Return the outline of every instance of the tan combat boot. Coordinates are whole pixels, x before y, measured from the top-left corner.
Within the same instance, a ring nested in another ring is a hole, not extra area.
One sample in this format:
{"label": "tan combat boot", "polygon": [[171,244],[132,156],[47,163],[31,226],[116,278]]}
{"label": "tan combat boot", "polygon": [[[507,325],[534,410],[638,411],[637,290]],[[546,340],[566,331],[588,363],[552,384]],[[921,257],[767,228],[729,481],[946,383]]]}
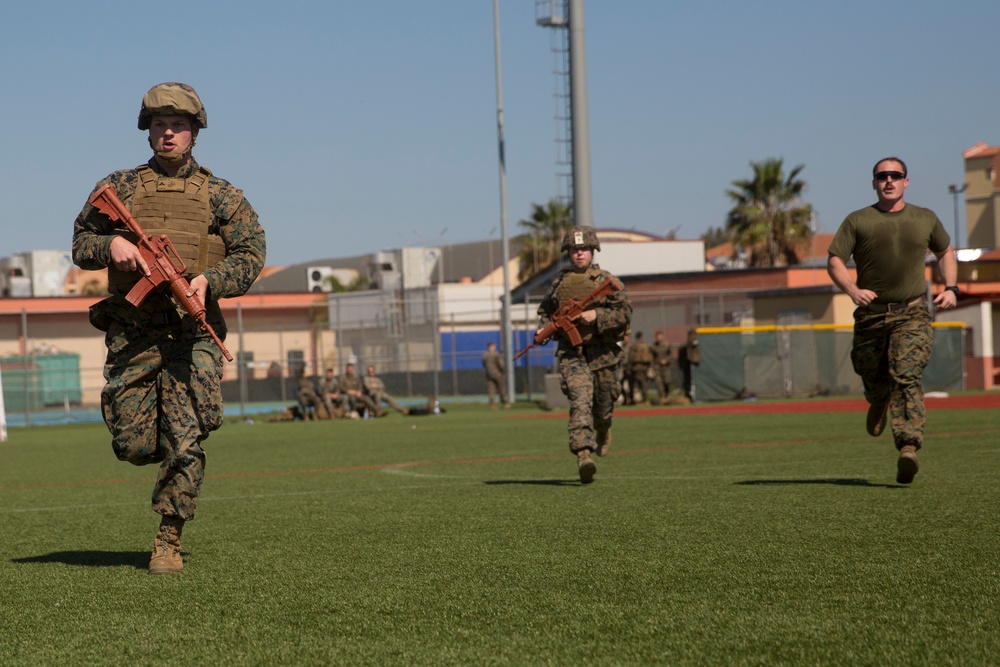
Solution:
{"label": "tan combat boot", "polygon": [[596,466],[591,457],[591,449],[584,449],[577,452],[578,460],[578,467],[581,484],[587,484],[591,483],[596,472]]}
{"label": "tan combat boot", "polygon": [[158,531],[154,539],[154,548],[150,562],[149,569],[149,574],[160,574],[181,572],[183,568],[183,563],[180,552],[181,548],[180,538],[184,523],[184,519],[163,516]]}
{"label": "tan combat boot", "polygon": [[899,456],[897,464],[897,475],[896,482],[902,484],[910,484],[919,470],[919,466],[917,458],[916,448],[913,444],[902,445],[899,451]]}
{"label": "tan combat boot", "polygon": [[609,429],[603,429],[605,430],[598,429],[595,433],[595,440],[597,445],[596,456],[603,457],[608,453],[611,443],[611,437]]}
{"label": "tan combat boot", "polygon": [[874,437],[878,437],[883,432],[887,422],[888,401],[871,404],[868,411],[866,422],[866,427],[869,434]]}

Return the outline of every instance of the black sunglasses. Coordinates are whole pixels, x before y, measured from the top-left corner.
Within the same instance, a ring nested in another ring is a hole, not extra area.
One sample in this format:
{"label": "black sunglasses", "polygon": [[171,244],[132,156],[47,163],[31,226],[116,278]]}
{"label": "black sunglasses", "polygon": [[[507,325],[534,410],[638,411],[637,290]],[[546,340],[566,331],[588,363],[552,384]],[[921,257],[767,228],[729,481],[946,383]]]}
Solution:
{"label": "black sunglasses", "polygon": [[883,171],[875,174],[875,180],[881,182],[887,182],[890,178],[894,181],[899,181],[906,178],[906,174],[899,171]]}

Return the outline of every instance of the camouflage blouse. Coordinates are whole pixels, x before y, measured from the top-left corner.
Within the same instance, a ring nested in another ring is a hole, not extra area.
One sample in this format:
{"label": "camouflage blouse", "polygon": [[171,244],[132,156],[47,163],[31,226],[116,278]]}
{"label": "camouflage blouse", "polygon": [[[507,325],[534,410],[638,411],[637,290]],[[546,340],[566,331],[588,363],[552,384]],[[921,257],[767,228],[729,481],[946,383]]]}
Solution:
{"label": "camouflage blouse", "polygon": [[[593,371],[620,363],[624,353],[618,343],[623,338],[631,323],[632,309],[627,293],[624,289],[593,302],[590,307],[596,314],[594,325],[596,334],[591,341],[579,348],[574,348],[566,339],[561,337],[556,357],[581,356],[587,360],[589,369]],[[573,270],[568,270],[561,273],[554,281],[538,308],[539,328],[547,326],[561,305],[557,299],[561,282]],[[594,274],[594,284],[603,284],[612,274],[603,270],[596,264],[592,264],[586,271]]]}
{"label": "camouflage blouse", "polygon": [[[209,180],[209,197],[214,220],[210,232],[222,238],[226,248],[226,257],[205,272],[211,298],[216,299],[240,296],[250,288],[263,267],[266,255],[266,238],[256,213],[241,191],[225,180],[212,176]],[[75,220],[72,246],[74,263],[86,270],[101,270],[111,263],[111,241],[125,229],[115,224],[87,202]],[[134,197],[138,183],[137,170],[118,170],[98,182],[94,191],[110,183],[127,207]],[[182,179],[192,175],[201,167],[193,159],[176,176]],[[157,173],[164,174],[163,170],[153,158],[146,164]]]}

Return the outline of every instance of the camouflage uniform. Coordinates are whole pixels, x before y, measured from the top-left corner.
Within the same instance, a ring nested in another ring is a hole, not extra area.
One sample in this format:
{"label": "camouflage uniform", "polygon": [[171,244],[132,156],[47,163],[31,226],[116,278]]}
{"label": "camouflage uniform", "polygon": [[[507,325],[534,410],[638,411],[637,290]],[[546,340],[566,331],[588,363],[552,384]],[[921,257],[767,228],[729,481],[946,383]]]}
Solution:
{"label": "camouflage uniform", "polygon": [[678,354],[678,364],[682,372],[682,377],[683,387],[685,395],[689,400],[694,401],[693,370],[692,366],[699,366],[701,358],[700,346],[695,329],[689,329],[686,341],[684,345],[680,347]]}
{"label": "camouflage uniform", "polygon": [[[107,356],[104,373],[107,383],[102,392],[102,410],[117,458],[137,465],[161,463],[152,496],[152,509],[166,517],[192,520],[204,475],[205,457],[202,443],[223,421],[223,405],[221,393],[222,352],[168,291],[152,292],[138,308],[125,301],[125,290],[109,284],[112,296],[91,307],[90,322],[106,333]],[[208,198],[212,221],[208,234],[223,240],[225,257],[204,272],[210,289],[205,303],[207,320],[223,340],[227,329],[217,299],[239,296],[247,291],[263,267],[266,251],[265,236],[256,214],[239,189],[207,172]],[[73,259],[84,270],[99,270],[111,265],[111,241],[119,235],[129,235],[88,203],[74,222]],[[98,183],[94,191],[110,183],[126,206],[130,206],[139,185],[139,169],[116,171]],[[175,177],[182,179],[194,176],[202,168],[192,159]],[[146,164],[155,174],[166,175],[154,158]]]}
{"label": "camouflage uniform", "polygon": [[342,406],[346,399],[346,395],[341,393],[339,379],[330,372],[318,382],[318,391],[319,395],[323,401],[330,418],[338,418],[343,417],[346,411]]}
{"label": "camouflage uniform", "polygon": [[[622,339],[631,320],[632,309],[626,291],[622,290],[596,301],[589,307],[597,313],[593,326],[580,325],[579,330],[585,341],[580,347],[574,347],[562,332],[557,333],[558,347],[556,353],[561,380],[561,389],[569,400],[570,410],[568,427],[570,452],[577,454],[583,450],[596,451],[595,429],[606,431],[612,426],[614,404],[621,391],[623,353],[617,342]],[[584,296],[609,279],[612,275],[593,264],[583,273],[568,270],[559,275],[538,307],[541,328],[547,326],[565,299],[560,296],[567,293],[565,281],[581,279],[585,286],[576,289],[577,296]]]}
{"label": "camouflage uniform", "polygon": [[[630,364],[625,360],[622,364],[622,378],[619,395],[623,397],[623,405],[629,405],[634,404],[634,390],[635,384]],[[620,346],[626,355],[631,343],[631,335],[629,330],[627,330],[622,341],[620,342]]]}
{"label": "camouflage uniform", "polygon": [[639,393],[639,402],[645,402],[648,397],[646,387],[647,376],[653,360],[653,355],[648,344],[643,339],[642,332],[637,332],[634,340],[626,351],[627,363],[631,371],[632,384],[631,388],[632,394]]}
{"label": "camouflage uniform", "polygon": [[491,348],[482,356],[482,364],[485,370],[487,385],[487,391],[489,406],[494,406],[496,396],[499,395],[501,404],[507,405],[506,388],[506,380],[504,364],[503,360],[499,352],[495,348]]}
{"label": "camouflage uniform", "polygon": [[372,401],[379,411],[383,402],[401,414],[405,414],[405,409],[400,406],[387,391],[383,382],[379,377],[372,375],[366,375],[362,382],[365,393]]}
{"label": "camouflage uniform", "polygon": [[659,334],[650,349],[653,357],[654,378],[661,404],[669,396],[674,362],[672,355],[672,347],[670,343],[662,338],[662,334]]}
{"label": "camouflage uniform", "polygon": [[870,404],[888,403],[894,437],[897,449],[908,443],[921,448],[926,416],[922,384],[922,375],[932,352],[932,339],[931,316],[925,300],[919,300],[917,304],[903,309],[886,312],[874,312],[867,308],[856,308],[853,347],[851,357],[855,371],[862,379],[866,398]]}
{"label": "camouflage uniform", "polygon": [[298,401],[307,419],[311,417],[325,419],[329,418],[329,413],[324,402],[318,393],[312,380],[303,370],[298,379]]}
{"label": "camouflage uniform", "polygon": [[[340,386],[345,407],[345,411],[354,411],[359,413],[364,409],[373,415],[377,414],[379,410],[378,406],[364,393],[364,389],[360,378],[355,374],[345,372],[340,380]],[[349,392],[358,392],[357,395],[353,395]]]}

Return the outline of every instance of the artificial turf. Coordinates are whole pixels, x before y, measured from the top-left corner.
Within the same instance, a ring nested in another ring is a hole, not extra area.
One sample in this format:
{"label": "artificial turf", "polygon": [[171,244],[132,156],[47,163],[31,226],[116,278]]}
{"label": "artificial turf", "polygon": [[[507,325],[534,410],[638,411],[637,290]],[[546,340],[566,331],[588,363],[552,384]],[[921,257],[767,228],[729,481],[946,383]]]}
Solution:
{"label": "artificial turf", "polygon": [[931,410],[920,472],[912,486],[897,485],[892,439],[866,436],[863,413],[641,415],[619,409],[611,454],[599,460],[596,482],[581,487],[566,442],[566,414],[543,415],[523,403],[510,411],[489,412],[483,405],[455,405],[439,416],[327,422],[228,422],[206,442],[209,462],[197,519],[184,529],[184,573],[157,577],[145,573],[157,521],[148,504],[155,469],[116,462],[103,425],[15,428],[0,449],[0,665],[570,665],[994,665],[1000,663],[1000,541],[997,515],[1000,430],[994,410]]}

